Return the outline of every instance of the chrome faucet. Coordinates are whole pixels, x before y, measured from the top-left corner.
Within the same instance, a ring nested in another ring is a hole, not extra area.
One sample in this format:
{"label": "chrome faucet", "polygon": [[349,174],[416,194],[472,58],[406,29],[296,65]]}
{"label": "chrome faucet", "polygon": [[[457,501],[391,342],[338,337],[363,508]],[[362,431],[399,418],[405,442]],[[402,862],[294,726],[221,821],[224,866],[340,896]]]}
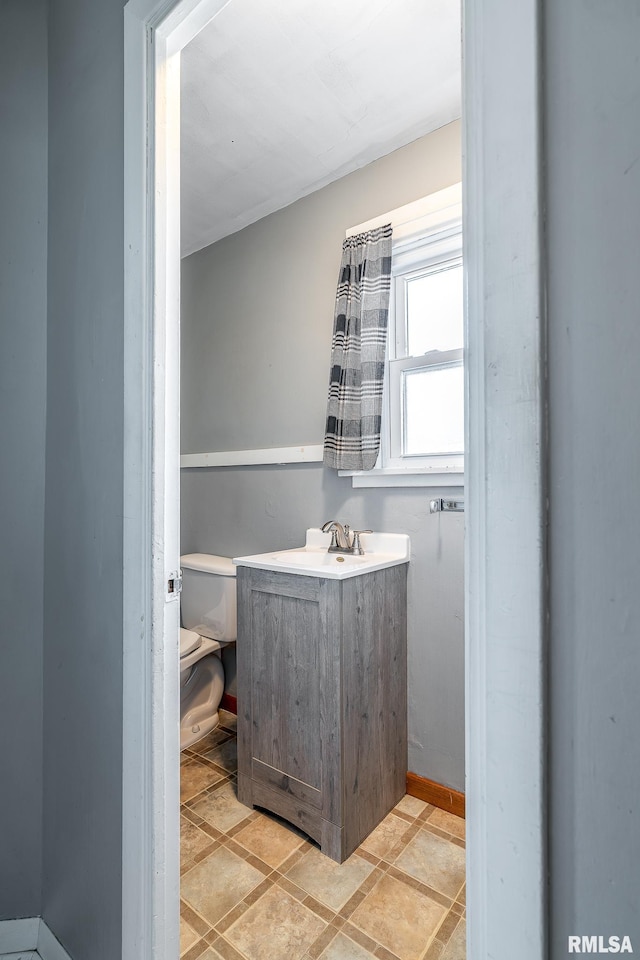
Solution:
{"label": "chrome faucet", "polygon": [[328,549],[329,552],[351,552],[352,546],[349,537],[349,524],[342,525],[339,521],[331,520],[322,525],[322,532],[331,532],[332,536],[331,543]]}
{"label": "chrome faucet", "polygon": [[350,529],[349,524],[342,524],[335,520],[331,520],[322,525],[322,532],[331,532],[332,537],[328,552],[335,553],[346,553],[356,555],[364,555],[364,551],[361,545],[360,538],[360,534],[371,534],[372,530],[353,531],[352,538],[350,538]]}

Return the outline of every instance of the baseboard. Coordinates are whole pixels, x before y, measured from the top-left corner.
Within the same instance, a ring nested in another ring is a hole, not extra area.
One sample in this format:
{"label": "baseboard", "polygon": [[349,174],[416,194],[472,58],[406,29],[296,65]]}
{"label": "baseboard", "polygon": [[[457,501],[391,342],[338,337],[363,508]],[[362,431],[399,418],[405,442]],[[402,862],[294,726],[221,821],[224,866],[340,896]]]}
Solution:
{"label": "baseboard", "polygon": [[465,818],[465,794],[458,791],[408,771],[406,778],[406,793],[458,816]]}
{"label": "baseboard", "polygon": [[230,713],[237,715],[237,698],[225,692],[222,697],[220,707]]}
{"label": "baseboard", "polygon": [[6,958],[12,960],[72,960],[41,917],[0,921],[0,960]]}
{"label": "baseboard", "polygon": [[67,952],[51,931],[45,922],[41,918],[38,937],[37,950],[38,956],[43,960],[71,960]]}
{"label": "baseboard", "polygon": [[22,920],[0,920],[0,958],[13,953],[18,953],[22,950],[35,950],[38,945],[38,931],[40,927],[40,917],[27,917]]}

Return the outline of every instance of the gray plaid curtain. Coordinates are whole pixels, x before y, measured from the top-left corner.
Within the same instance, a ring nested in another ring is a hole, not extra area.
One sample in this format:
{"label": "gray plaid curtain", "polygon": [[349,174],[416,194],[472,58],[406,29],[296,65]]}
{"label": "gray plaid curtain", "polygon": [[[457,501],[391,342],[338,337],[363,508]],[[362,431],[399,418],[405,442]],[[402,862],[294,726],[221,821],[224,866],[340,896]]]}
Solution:
{"label": "gray plaid curtain", "polygon": [[337,288],[323,464],[337,469],[354,470],[370,470],[375,464],[379,452],[384,370],[390,290],[392,226],[388,224],[344,240],[341,268]]}

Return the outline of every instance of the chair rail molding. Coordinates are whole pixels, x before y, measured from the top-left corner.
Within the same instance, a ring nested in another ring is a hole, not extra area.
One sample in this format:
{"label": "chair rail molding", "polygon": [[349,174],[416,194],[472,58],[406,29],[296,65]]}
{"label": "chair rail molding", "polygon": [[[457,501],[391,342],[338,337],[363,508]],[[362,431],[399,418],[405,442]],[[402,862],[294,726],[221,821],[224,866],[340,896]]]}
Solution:
{"label": "chair rail molding", "polygon": [[306,444],[308,445],[241,450],[221,451],[180,455],[180,468],[226,467],[234,466],[271,465],[298,463],[317,463],[323,461],[323,444]]}

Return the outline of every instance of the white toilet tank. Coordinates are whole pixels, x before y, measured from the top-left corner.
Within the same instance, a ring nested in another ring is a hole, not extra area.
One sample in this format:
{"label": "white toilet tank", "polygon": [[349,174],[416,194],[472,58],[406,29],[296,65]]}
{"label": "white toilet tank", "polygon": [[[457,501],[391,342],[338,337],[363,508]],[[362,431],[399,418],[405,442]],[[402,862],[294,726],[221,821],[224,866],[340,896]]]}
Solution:
{"label": "white toilet tank", "polygon": [[190,554],[181,557],[183,585],[180,603],[182,623],[183,627],[205,637],[223,642],[234,642],[237,636],[236,568],[230,558],[207,554]]}

